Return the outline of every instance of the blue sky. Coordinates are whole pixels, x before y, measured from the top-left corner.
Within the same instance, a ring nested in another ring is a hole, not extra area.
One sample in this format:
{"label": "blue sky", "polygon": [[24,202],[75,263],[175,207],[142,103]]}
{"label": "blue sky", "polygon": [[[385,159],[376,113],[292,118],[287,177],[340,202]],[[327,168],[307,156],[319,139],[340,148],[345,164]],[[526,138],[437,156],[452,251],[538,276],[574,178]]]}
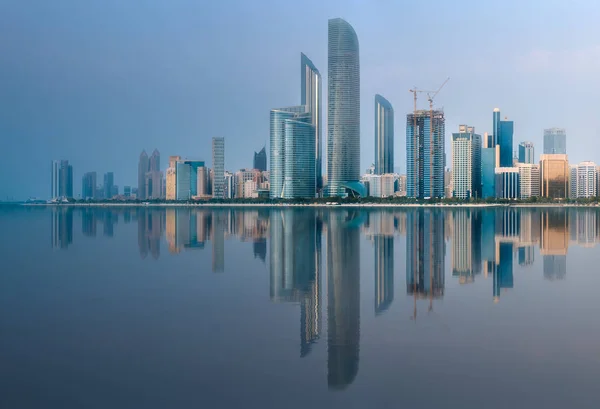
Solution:
{"label": "blue sky", "polygon": [[375,93],[383,94],[393,105],[396,113],[395,166],[405,170],[405,114],[412,110],[411,86],[432,89],[451,77],[435,104],[446,112],[446,153],[450,162],[449,135],[462,123],[474,125],[479,133],[491,130],[492,108],[500,107],[503,115],[515,121],[515,150],[518,141],[531,140],[536,144],[536,159],[541,151],[543,128],[557,126],[567,128],[567,149],[571,162],[586,160],[600,162],[598,101],[600,62],[600,1],[476,1],[330,0],[278,1],[106,0],[2,0],[0,10],[0,198],[48,197],[51,159],[69,159],[74,167],[75,193],[79,193],[84,171],[114,171],[116,185],[135,185],[139,152],[160,149],[163,170],[169,154],[211,160],[211,137],[226,137],[226,169],[233,170],[251,166],[253,152],[268,143],[270,108],[299,104],[300,51],[307,54],[324,76],[323,98],[327,98],[327,19],[342,16],[356,29],[360,44],[361,80],[361,169],[373,162],[373,106]]}

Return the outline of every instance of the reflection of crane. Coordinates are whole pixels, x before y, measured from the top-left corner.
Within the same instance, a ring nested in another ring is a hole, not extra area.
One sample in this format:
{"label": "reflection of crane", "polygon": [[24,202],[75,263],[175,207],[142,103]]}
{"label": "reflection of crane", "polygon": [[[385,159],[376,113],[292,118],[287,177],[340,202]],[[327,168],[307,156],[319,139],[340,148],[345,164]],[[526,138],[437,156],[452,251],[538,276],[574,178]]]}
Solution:
{"label": "reflection of crane", "polygon": [[[428,98],[430,111],[430,167],[433,167],[434,148],[433,137],[433,100],[450,79],[449,76],[440,87],[435,91],[431,91],[421,90],[416,87],[408,91],[414,94],[413,95],[414,108],[413,113],[413,137],[414,139],[413,144],[414,168],[417,173],[413,175],[413,179],[415,195],[418,197],[419,191],[420,176],[418,171],[419,169],[419,154],[420,148],[418,143],[419,132],[417,132],[417,93],[426,93]],[[430,172],[432,179],[435,179],[435,172]]]}

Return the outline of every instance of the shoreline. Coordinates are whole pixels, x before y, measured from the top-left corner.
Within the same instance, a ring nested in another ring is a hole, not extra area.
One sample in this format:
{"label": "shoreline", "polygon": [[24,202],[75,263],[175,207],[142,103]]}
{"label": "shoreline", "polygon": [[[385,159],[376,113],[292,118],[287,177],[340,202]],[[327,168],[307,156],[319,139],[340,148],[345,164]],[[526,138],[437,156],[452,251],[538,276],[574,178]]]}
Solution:
{"label": "shoreline", "polygon": [[463,204],[458,203],[448,204],[436,203],[428,204],[422,203],[416,204],[406,203],[390,204],[370,203],[352,203],[334,204],[336,205],[322,203],[302,204],[287,203],[283,204],[261,203],[146,203],[125,203],[21,203],[16,205],[24,206],[45,207],[45,206],[54,207],[140,207],[168,208],[173,207],[208,208],[251,208],[255,207],[280,208],[296,207],[323,208],[419,208],[423,207],[430,208],[484,208],[507,207],[530,208],[544,208],[548,207],[557,208],[591,208],[600,207],[600,204],[567,204],[537,203],[527,204],[523,203],[507,204],[492,203],[470,204],[467,203]]}

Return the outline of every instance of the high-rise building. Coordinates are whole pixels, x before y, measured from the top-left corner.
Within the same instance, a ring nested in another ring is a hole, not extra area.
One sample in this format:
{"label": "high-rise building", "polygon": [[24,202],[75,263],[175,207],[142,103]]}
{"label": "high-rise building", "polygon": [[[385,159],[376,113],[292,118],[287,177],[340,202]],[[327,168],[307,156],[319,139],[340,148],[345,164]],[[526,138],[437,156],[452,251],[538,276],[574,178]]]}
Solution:
{"label": "high-rise building", "polygon": [[181,160],[181,156],[169,156],[169,166],[166,172],[166,185],[165,194],[166,200],[176,200],[177,196],[176,183],[177,183],[176,168],[177,162]]}
{"label": "high-rise building", "polygon": [[[61,160],[59,165],[58,182],[58,196],[65,198],[73,198],[73,169],[68,160]],[[53,172],[54,170],[54,164],[53,166]],[[53,179],[54,181],[54,174]]]}
{"label": "high-rise building", "polygon": [[476,198],[481,198],[482,194],[481,189],[481,162],[481,136],[475,133],[474,127],[463,125],[459,125],[459,133],[452,133],[452,178],[453,192],[452,196],[463,199]]}
{"label": "high-rise building", "polygon": [[406,135],[407,153],[407,196],[419,198],[444,197],[445,141],[445,120],[443,111],[435,110],[430,118],[430,111],[420,110],[415,113],[408,114],[406,123],[407,129]]}
{"label": "high-rise building", "polygon": [[382,96],[378,94],[375,97],[375,112],[374,116],[375,124],[374,132],[375,138],[375,173],[379,175],[386,174],[390,174],[394,172],[394,112],[391,104]]}
{"label": "high-rise building", "polygon": [[487,147],[490,148],[495,146],[499,144],[500,126],[501,117],[500,110],[499,108],[494,108],[493,113],[493,132]]}
{"label": "high-rise building", "polygon": [[540,169],[539,165],[535,164],[523,163],[519,163],[517,166],[519,170],[519,177],[520,191],[519,195],[520,199],[527,199],[531,197],[536,197],[540,196]]}
{"label": "high-rise building", "polygon": [[254,152],[253,165],[253,169],[255,169],[261,171],[266,171],[267,169],[267,159],[265,147],[264,147],[258,152]]}
{"label": "high-rise building", "polygon": [[352,26],[342,19],[338,18],[328,20],[328,73],[327,168],[327,196],[343,196],[348,193],[352,195],[364,196],[364,188],[359,181],[360,177],[360,78],[359,45],[357,36]]}
{"label": "high-rise building", "polygon": [[188,160],[180,160],[175,164],[176,172],[175,170],[176,178],[176,200],[189,200],[198,195],[198,169],[204,167],[205,165],[204,161]]}
{"label": "high-rise building", "polygon": [[140,155],[138,166],[138,188],[137,199],[144,200],[146,199],[145,185],[146,179],[146,174],[149,169],[149,159],[147,154],[144,149]]}
{"label": "high-rise building", "polygon": [[540,172],[541,184],[540,193],[542,197],[558,199],[564,199],[568,197],[569,193],[570,171],[568,161],[568,156],[565,154],[544,154],[540,156]]}
{"label": "high-rise building", "polygon": [[534,146],[532,142],[522,142],[519,144],[518,161],[519,163],[530,164],[535,164],[534,151]]}
{"label": "high-rise building", "polygon": [[482,148],[481,153],[481,169],[482,191],[482,198],[486,199],[495,197],[496,193],[495,180],[496,182],[495,170],[499,165],[499,146],[495,145],[494,147]]}
{"label": "high-rise building", "polygon": [[578,197],[577,194],[577,179],[578,175],[577,174],[577,165],[569,165],[569,170],[570,174],[569,181],[569,192],[568,197],[572,199],[576,199]]}
{"label": "high-rise building", "polygon": [[106,199],[110,199],[113,197],[112,192],[113,192],[114,180],[114,173],[112,172],[108,172],[104,174],[104,186],[103,184],[104,192],[104,198]]}
{"label": "high-rise building", "polygon": [[597,196],[597,181],[596,164],[593,162],[586,161],[588,162],[582,162],[577,165],[577,178],[576,182],[577,198],[589,198]]}
{"label": "high-rise building", "polygon": [[315,134],[315,167],[316,189],[320,192],[323,186],[322,169],[322,87],[321,74],[311,61],[305,54],[301,53],[301,99],[300,104],[306,106],[306,110],[311,114],[311,124],[313,125]]}
{"label": "high-rise building", "polygon": [[160,167],[160,154],[159,152],[156,148],[149,159],[149,162],[148,171],[153,172],[158,172],[161,170]]}
{"label": "high-rise building", "polygon": [[88,172],[83,175],[82,181],[82,190],[81,199],[96,199],[96,194],[97,176],[96,172]]}
{"label": "high-rise building", "polygon": [[[313,137],[308,134],[313,127],[310,113],[306,111],[306,105],[295,106],[270,110],[270,198],[290,198],[294,190],[292,186],[295,182],[292,175],[288,175],[287,171],[297,173],[300,179],[297,186],[304,186],[301,197],[314,197],[314,191],[316,187],[316,178],[315,171],[310,171],[309,167],[314,165],[314,155],[306,151],[315,144],[313,128]],[[308,190],[313,184],[313,194],[309,195]],[[286,184],[290,185],[288,190],[284,192]],[[290,152],[286,152],[289,147]]]}
{"label": "high-rise building", "polygon": [[50,194],[51,199],[57,199],[60,195],[60,161],[54,159],[51,163],[51,196]]}
{"label": "high-rise building", "polygon": [[225,170],[224,166],[225,156],[225,141],[224,137],[213,137],[212,142],[212,153],[213,175],[213,181],[212,185],[213,191],[213,198],[224,199],[224,182]]}
{"label": "high-rise building", "polygon": [[163,175],[161,171],[157,171],[153,170],[146,173],[145,178],[145,189],[146,199],[159,199],[163,198],[162,193],[163,189],[162,188],[163,179]]}
{"label": "high-rise building", "polygon": [[504,120],[499,122],[499,134],[496,139],[497,144],[500,146],[500,167],[513,167],[513,138],[514,126],[513,121]]}
{"label": "high-rise building", "polygon": [[506,199],[515,199],[519,198],[520,192],[520,181],[519,168],[515,167],[499,167],[495,169],[496,177],[495,185],[497,198]]}
{"label": "high-rise building", "polygon": [[562,128],[550,128],[544,130],[544,143],[543,154],[559,154],[566,155],[566,130]]}
{"label": "high-rise building", "polygon": [[[209,186],[209,172],[207,167],[203,166],[202,167],[198,167],[197,172],[197,196],[207,196],[209,193],[208,184]],[[264,147],[263,150],[264,152]]]}

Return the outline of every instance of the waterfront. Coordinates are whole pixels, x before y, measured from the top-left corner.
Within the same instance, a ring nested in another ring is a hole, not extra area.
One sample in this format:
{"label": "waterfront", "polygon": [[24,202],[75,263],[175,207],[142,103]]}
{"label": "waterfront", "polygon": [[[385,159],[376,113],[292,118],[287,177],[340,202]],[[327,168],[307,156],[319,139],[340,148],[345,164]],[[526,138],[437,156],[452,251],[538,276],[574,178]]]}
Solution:
{"label": "waterfront", "polygon": [[377,209],[333,208],[255,209],[48,207],[0,208],[0,255],[4,261],[0,281],[0,403],[2,407],[394,407],[426,408],[447,406],[468,408],[593,407],[596,398],[594,381],[600,374],[598,295],[600,278],[595,267],[599,260],[600,212],[596,209],[463,208]]}

